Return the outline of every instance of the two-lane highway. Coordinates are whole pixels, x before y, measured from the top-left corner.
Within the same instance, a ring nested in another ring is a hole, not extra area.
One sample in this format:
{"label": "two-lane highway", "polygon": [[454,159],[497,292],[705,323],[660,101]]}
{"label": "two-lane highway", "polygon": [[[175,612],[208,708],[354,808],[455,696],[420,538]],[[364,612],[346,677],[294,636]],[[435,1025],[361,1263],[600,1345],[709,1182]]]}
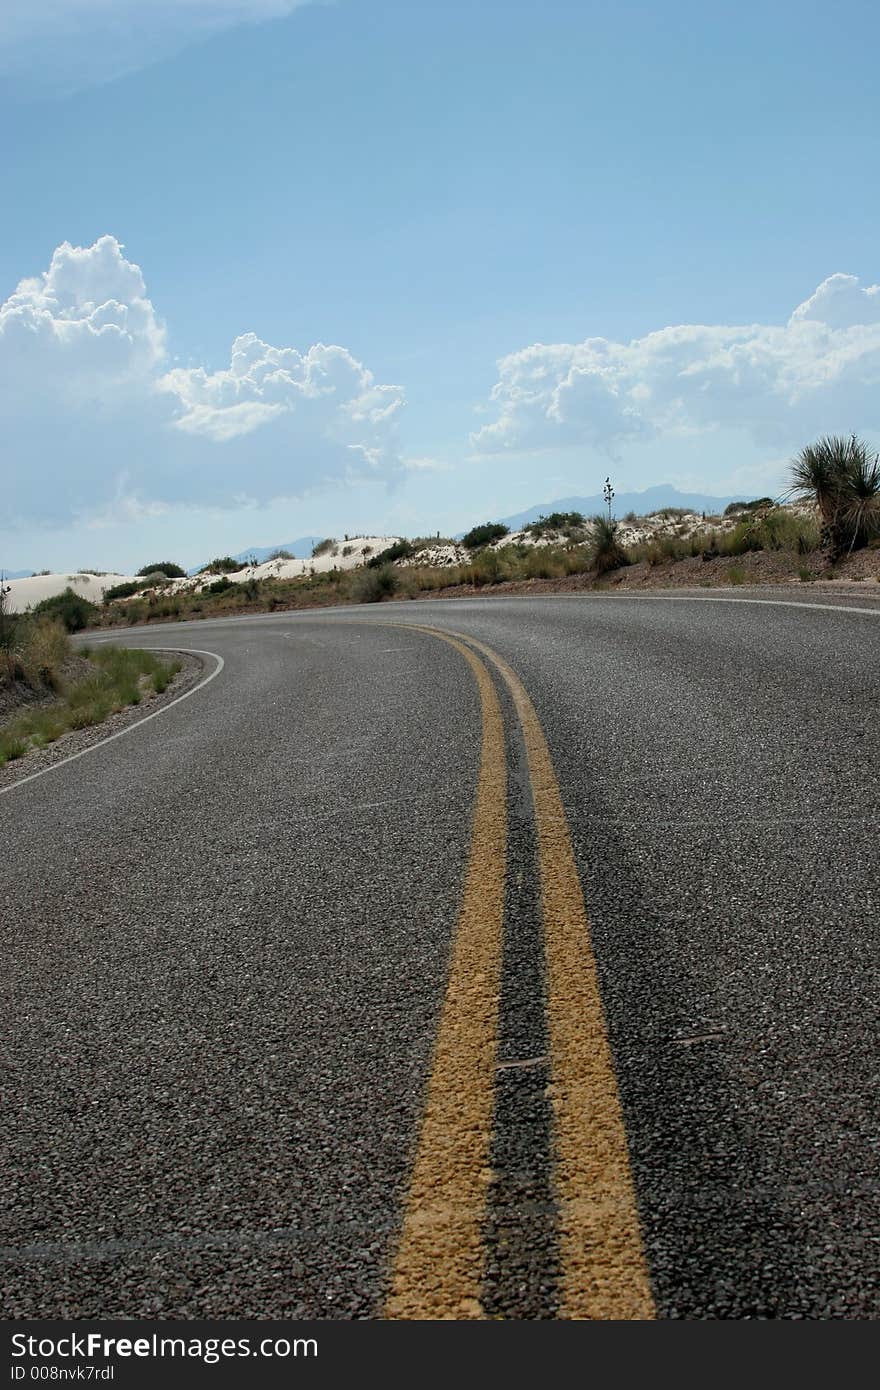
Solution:
{"label": "two-lane highway", "polygon": [[4,953],[0,1277],[6,1316],[131,1317],[876,1317],[880,1308],[880,1117],[878,1113],[880,734],[880,603],[821,604],[599,597],[396,604],[138,629],[113,641],[216,652],[224,669],[199,692],[122,737],[2,794],[1,940]]}

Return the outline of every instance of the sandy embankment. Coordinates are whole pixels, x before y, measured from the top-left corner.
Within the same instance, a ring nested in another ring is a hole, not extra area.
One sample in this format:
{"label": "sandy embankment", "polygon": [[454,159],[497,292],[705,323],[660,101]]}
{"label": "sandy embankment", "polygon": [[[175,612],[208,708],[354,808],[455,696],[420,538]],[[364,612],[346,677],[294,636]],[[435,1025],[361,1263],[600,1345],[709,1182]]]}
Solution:
{"label": "sandy embankment", "polygon": [[[365,564],[369,559],[397,542],[400,538],[396,536],[366,536],[337,541],[324,553],[309,558],[269,560],[255,566],[246,566],[226,576],[232,584],[244,583],[252,579],[278,578],[283,579],[301,577],[337,569],[347,570]],[[8,611],[23,612],[47,598],[60,594],[68,588],[99,605],[107,588],[136,580],[136,576],[113,573],[98,576],[84,573],[61,573],[6,581]],[[163,586],[163,593],[197,592],[222,577],[214,573],[204,573],[174,580]]]}
{"label": "sandy embankment", "polygon": [[7,603],[9,612],[23,612],[44,600],[63,592],[68,588],[96,604],[100,604],[106,589],[114,585],[131,581],[133,577],[119,574],[96,575],[81,573],[51,574],[6,581],[3,587],[8,590]]}

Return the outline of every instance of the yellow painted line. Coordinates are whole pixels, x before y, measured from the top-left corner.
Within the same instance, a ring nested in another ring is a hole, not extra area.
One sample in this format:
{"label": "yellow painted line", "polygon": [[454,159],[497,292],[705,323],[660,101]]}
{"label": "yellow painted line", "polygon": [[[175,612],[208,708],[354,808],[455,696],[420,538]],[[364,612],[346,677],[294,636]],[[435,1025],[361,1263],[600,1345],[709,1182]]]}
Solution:
{"label": "yellow painted line", "polygon": [[547,1013],[552,1065],[551,1093],[554,1116],[555,1182],[560,1214],[560,1317],[577,1319],[652,1319],[656,1314],[644,1254],[626,1137],[585,906],[570,835],[550,754],[537,714],[522,683],[502,657],[471,636],[453,634],[493,662],[509,689],[523,730],[534,803],[538,843],[547,972]]}
{"label": "yellow painted line", "polygon": [[456,648],[469,662],[477,681],[481,705],[482,749],[467,871],[428,1086],[422,1124],[385,1311],[387,1318],[428,1319],[459,1319],[484,1317],[480,1299],[484,1263],[483,1226],[490,1175],[490,1149],[493,1118],[502,949],[506,850],[506,766],[503,725],[497,694],[485,665],[457,639],[430,630]]}

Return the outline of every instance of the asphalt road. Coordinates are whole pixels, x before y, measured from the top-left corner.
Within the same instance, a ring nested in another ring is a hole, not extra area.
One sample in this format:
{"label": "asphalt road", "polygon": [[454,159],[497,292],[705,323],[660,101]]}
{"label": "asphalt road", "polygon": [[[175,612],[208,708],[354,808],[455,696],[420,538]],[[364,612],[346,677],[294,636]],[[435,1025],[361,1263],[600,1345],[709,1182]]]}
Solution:
{"label": "asphalt road", "polygon": [[[218,678],[141,728],[0,796],[3,983],[0,1299],[5,1317],[95,1317],[656,1316],[662,1318],[873,1318],[880,1314],[880,939],[880,600],[810,603],[799,590],[791,605],[684,598],[592,597],[409,603],[175,625],[122,633],[126,644],[202,649],[224,659]],[[426,1252],[459,1303],[431,1303],[418,1270]],[[464,651],[420,626],[467,638]],[[540,771],[543,738],[556,773]]]}

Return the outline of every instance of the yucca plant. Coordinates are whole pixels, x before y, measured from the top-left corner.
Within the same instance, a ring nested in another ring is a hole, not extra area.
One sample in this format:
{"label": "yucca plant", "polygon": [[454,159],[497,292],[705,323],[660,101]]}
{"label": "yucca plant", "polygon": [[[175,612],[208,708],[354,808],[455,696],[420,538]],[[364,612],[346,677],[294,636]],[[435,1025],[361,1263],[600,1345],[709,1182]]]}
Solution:
{"label": "yucca plant", "polygon": [[629,558],[618,537],[618,522],[607,516],[597,515],[591,518],[592,524],[591,551],[593,572],[598,576],[629,563]]}
{"label": "yucca plant", "polygon": [[814,501],[821,517],[821,543],[832,561],[868,540],[871,534],[880,529],[880,461],[865,442],[853,435],[848,438],[837,436],[825,436],[802,449],[792,462],[790,472],[793,495]]}
{"label": "yucca plant", "polygon": [[876,453],[872,458],[865,448],[854,459],[847,475],[847,485],[841,500],[841,522],[850,539],[849,550],[865,544],[880,531],[880,457]]}

